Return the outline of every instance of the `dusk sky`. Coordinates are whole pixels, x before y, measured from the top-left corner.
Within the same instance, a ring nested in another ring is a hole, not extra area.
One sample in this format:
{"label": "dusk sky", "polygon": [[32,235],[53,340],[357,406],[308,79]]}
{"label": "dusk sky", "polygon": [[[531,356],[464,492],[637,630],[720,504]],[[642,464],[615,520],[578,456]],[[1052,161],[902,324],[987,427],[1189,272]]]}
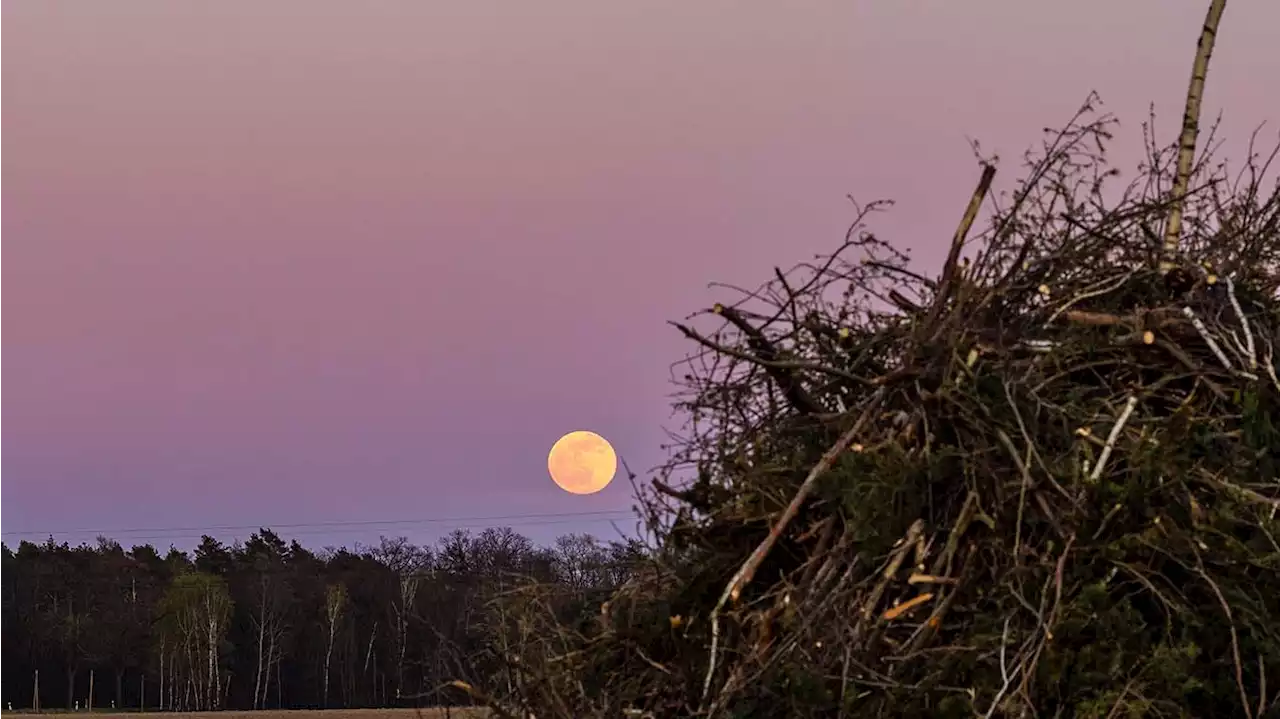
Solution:
{"label": "dusk sky", "polygon": [[[162,3],[7,0],[3,4],[3,502],[3,539],[91,541],[98,531],[129,543],[188,546],[204,531],[229,541],[263,524],[312,546],[376,542],[379,533],[426,542],[457,526],[509,525],[541,542],[570,531],[616,537],[610,518],[631,532],[632,489],[623,476],[598,495],[568,495],[548,479],[545,455],[559,435],[581,428],[601,433],[642,477],[665,458],[663,426],[679,426],[669,407],[669,366],[690,348],[667,322],[729,297],[708,281],[755,285],[782,267],[835,248],[853,214],[847,196],[898,201],[873,229],[914,252],[922,269],[935,270],[978,174],[967,137],[1004,158],[996,186],[1010,187],[1021,152],[1071,115],[1091,89],[1122,122],[1114,159],[1129,171],[1141,150],[1140,125],[1154,101],[1161,140],[1174,140],[1206,0],[1090,0],[1082,2],[911,0],[733,1],[451,0]],[[1208,79],[1205,118],[1224,112],[1225,155],[1236,156],[1261,121],[1271,142],[1280,124],[1280,93],[1264,90],[1280,72],[1280,2],[1235,0],[1227,7]]]}

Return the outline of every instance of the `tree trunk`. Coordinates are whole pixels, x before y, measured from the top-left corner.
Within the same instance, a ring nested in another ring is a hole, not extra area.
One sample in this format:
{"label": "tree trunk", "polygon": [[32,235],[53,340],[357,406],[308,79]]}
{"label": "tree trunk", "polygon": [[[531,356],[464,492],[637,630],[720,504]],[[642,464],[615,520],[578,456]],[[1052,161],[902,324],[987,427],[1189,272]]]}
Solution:
{"label": "tree trunk", "polygon": [[261,696],[259,704],[261,709],[265,710],[268,699],[270,683],[271,683],[271,672],[275,651],[275,635],[274,631],[267,631],[266,636],[267,643],[265,649],[263,664],[263,680],[261,690]]}
{"label": "tree trunk", "polygon": [[322,707],[329,708],[329,693],[331,669],[331,662],[337,629],[346,600],[346,590],[344,584],[337,584],[326,587],[326,600],[327,640],[324,662],[324,674],[322,694]]}
{"label": "tree trunk", "polygon": [[1226,0],[1211,0],[1203,26],[1195,57],[1187,93],[1182,128],[1179,139],[1175,178],[1171,192],[1170,212],[1165,227],[1165,234],[1159,270],[1163,274],[1172,269],[1179,245],[1182,226],[1184,201],[1193,167],[1197,139],[1199,132],[1199,119],[1207,72]]}
{"label": "tree trunk", "polygon": [[95,670],[91,669],[89,673],[89,682],[88,693],[86,701],[86,710],[92,712],[94,696],[94,688]]}
{"label": "tree trunk", "polygon": [[407,644],[408,626],[408,621],[416,596],[419,584],[419,577],[410,575],[400,577],[400,607],[392,606],[397,621],[395,694],[398,700],[403,694],[404,668]]}
{"label": "tree trunk", "polygon": [[70,710],[74,709],[75,678],[78,670],[69,664],[67,671],[68,680],[67,709]]}
{"label": "tree trunk", "polygon": [[124,706],[123,697],[123,680],[124,670],[117,668],[115,671],[115,708],[123,710]]}
{"label": "tree trunk", "polygon": [[[376,636],[376,632],[378,624],[376,620],[371,631],[363,668],[362,673],[363,679],[367,682],[369,678],[369,666],[373,655],[374,643]],[[373,692],[374,702],[376,704],[377,691],[376,690],[376,675],[374,678]]]}
{"label": "tree trunk", "polygon": [[324,661],[324,674],[322,694],[322,708],[329,709],[329,694],[331,667],[331,661],[333,645],[333,639],[331,634]]}
{"label": "tree trunk", "polygon": [[265,617],[259,615],[258,620],[257,655],[257,662],[256,666],[254,692],[252,707],[255,711],[261,709],[259,696],[265,696],[265,690],[263,686],[263,669],[265,642],[265,634],[266,630],[265,621]]}

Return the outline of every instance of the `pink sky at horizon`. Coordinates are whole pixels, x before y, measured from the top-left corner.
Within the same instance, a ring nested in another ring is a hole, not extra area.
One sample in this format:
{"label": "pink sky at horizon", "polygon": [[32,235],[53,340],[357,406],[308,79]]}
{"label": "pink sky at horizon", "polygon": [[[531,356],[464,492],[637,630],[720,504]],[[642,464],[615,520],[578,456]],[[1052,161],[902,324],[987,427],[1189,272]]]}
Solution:
{"label": "pink sky at horizon", "polygon": [[[1140,125],[1154,101],[1162,138],[1173,141],[1205,4],[1202,0],[1055,3],[853,2],[451,2],[82,3],[6,0],[3,6],[3,157],[4,331],[3,529],[7,544],[48,530],[275,525],[629,510],[633,500],[624,476],[598,495],[568,496],[546,476],[546,453],[560,434],[580,428],[599,432],[638,473],[662,461],[663,424],[670,425],[668,369],[688,348],[667,322],[726,297],[707,282],[758,283],[772,271],[834,248],[852,216],[846,195],[897,202],[873,227],[935,269],[978,173],[966,138],[1002,155],[1001,187],[1016,179],[1016,157],[1096,90],[1122,123],[1114,158],[1127,171],[1140,152]],[[1230,3],[1209,74],[1205,118],[1223,113],[1224,154],[1236,159],[1255,126],[1280,120],[1280,93],[1263,94],[1264,78],[1280,76],[1279,3]],[[316,545],[375,541],[379,532],[426,541],[452,526],[425,524],[283,533]],[[551,525],[516,519],[506,523],[540,541],[567,530],[614,536],[608,522],[573,518]],[[188,546],[197,532],[134,535]]]}

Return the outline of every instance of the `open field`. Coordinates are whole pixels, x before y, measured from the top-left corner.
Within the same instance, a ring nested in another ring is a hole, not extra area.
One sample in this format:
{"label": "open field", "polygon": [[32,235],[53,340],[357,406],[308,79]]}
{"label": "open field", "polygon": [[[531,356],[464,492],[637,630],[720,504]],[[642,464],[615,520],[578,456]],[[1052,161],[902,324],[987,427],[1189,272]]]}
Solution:
{"label": "open field", "polygon": [[[144,714],[114,711],[110,714],[93,711],[93,719],[268,719],[416,719],[420,717],[424,719],[487,719],[490,713],[483,709],[342,709],[314,710],[303,709],[294,711],[148,711]],[[37,714],[18,711],[0,711],[0,716],[37,716]],[[88,714],[87,711],[65,711],[51,710],[40,714]]]}

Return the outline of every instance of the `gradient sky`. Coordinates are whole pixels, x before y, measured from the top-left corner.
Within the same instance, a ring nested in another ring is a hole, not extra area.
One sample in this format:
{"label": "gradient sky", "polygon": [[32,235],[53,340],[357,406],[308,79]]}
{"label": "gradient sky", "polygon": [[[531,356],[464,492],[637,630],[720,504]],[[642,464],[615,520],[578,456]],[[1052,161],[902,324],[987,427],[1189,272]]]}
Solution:
{"label": "gradient sky", "polygon": [[[1174,140],[1205,0],[972,1],[765,0],[297,1],[190,3],[4,1],[3,10],[3,294],[3,531],[6,542],[54,530],[104,530],[122,540],[189,546],[200,527],[270,525],[313,546],[375,541],[380,533],[427,541],[456,526],[511,525],[541,542],[569,530],[615,536],[608,522],[581,517],[317,527],[321,523],[629,510],[633,498],[625,480],[587,498],[558,491],[546,475],[545,454],[559,434],[584,427],[605,435],[637,471],[662,462],[671,364],[688,349],[667,322],[725,297],[706,282],[758,283],[772,270],[834,248],[852,215],[845,196],[898,201],[874,226],[935,269],[977,175],[967,136],[1007,158],[997,184],[1009,187],[1018,155],[1096,89],[1123,122],[1116,158],[1136,160],[1148,104],[1155,102],[1164,140]],[[1223,112],[1229,154],[1260,121],[1280,122],[1280,94],[1263,90],[1279,72],[1280,2],[1235,0],[1227,9],[1209,77],[1205,116]],[[212,533],[227,540],[249,532],[230,528]],[[183,532],[119,531],[168,527],[198,528]]]}

